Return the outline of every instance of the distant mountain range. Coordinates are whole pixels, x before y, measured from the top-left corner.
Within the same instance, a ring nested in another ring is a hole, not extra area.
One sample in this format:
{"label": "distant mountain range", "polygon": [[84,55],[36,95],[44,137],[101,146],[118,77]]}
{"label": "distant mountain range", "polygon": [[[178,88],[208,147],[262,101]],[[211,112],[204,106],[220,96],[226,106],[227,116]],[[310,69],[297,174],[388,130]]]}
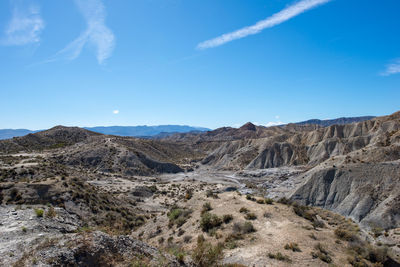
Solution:
{"label": "distant mountain range", "polygon": [[85,127],[85,129],[96,132],[109,135],[127,136],[136,137],[150,137],[162,134],[182,133],[191,132],[196,131],[194,132],[210,131],[211,129],[201,127],[197,127],[182,125],[161,125],[157,126],[113,126],[105,127],[101,126],[97,127]]}
{"label": "distant mountain range", "polygon": [[295,123],[295,124],[300,125],[307,125],[312,124],[321,126],[325,127],[333,125],[340,125],[347,124],[369,120],[375,118],[375,116],[364,116],[360,117],[345,117],[333,119],[321,120],[317,119],[313,119],[305,121]]}
{"label": "distant mountain range", "polygon": [[0,140],[14,138],[12,137],[17,137],[26,135],[30,133],[34,133],[39,131],[33,131],[26,129],[0,129]]}
{"label": "distant mountain range", "polygon": [[[161,125],[157,126],[109,126],[87,127],[83,128],[91,131],[109,135],[127,136],[136,137],[151,137],[160,135],[163,136],[167,136],[171,134],[178,133],[196,132],[209,131],[210,129],[202,127],[195,127],[183,125]],[[34,131],[26,129],[0,129],[0,140],[5,139],[27,135],[27,134],[39,132],[41,130]]]}
{"label": "distant mountain range", "polygon": [[[87,127],[83,128],[91,131],[109,135],[137,137],[152,138],[163,138],[171,135],[177,133],[200,132],[209,131],[212,129],[201,127],[197,127],[182,125],[169,125],[147,126],[109,126]],[[346,124],[365,121],[375,118],[374,116],[364,116],[360,117],[348,117],[326,120],[313,119],[295,123],[298,125],[306,125],[311,124],[325,127],[337,124]],[[12,138],[26,135],[30,133],[35,133],[41,131],[41,130],[34,131],[26,129],[0,129],[0,140]]]}

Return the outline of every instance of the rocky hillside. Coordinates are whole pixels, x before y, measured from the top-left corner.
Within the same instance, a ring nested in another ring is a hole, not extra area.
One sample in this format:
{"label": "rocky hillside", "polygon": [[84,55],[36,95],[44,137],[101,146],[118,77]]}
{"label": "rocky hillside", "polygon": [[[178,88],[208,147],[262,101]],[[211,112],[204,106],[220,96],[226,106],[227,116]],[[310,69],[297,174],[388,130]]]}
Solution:
{"label": "rocky hillside", "polygon": [[164,142],[159,142],[148,140],[107,136],[101,138],[94,139],[89,142],[83,142],[63,149],[63,153],[55,152],[52,157],[57,163],[69,166],[82,167],[88,169],[104,172],[113,173],[121,173],[127,175],[148,175],[158,173],[173,173],[182,172],[186,162],[188,162],[187,158],[195,158],[197,154],[189,152],[183,144],[179,146]]}
{"label": "rocky hillside", "polygon": [[325,127],[333,125],[341,125],[353,123],[360,122],[368,120],[375,118],[374,116],[364,116],[360,117],[345,117],[334,119],[321,120],[317,119],[313,119],[305,121],[294,123],[300,125],[305,125],[314,124],[319,125]]}
{"label": "rocky hillside", "polygon": [[[234,168],[262,169],[290,165],[302,165],[307,164],[314,166],[334,156],[344,155],[357,150],[364,155],[365,159],[361,157],[359,160],[375,161],[394,160],[399,158],[400,123],[399,112],[390,116],[380,117],[372,120],[346,125],[334,125],[327,127],[310,130],[310,128],[300,128],[293,129],[290,125],[285,127],[273,127],[257,130],[239,129],[234,133],[241,134],[252,130],[254,135],[248,134],[246,138],[223,143],[213,151],[203,160],[203,164],[208,164],[227,169]],[[219,133],[220,129],[215,132],[210,132],[202,135],[216,137],[215,139],[220,140]],[[263,134],[257,134],[260,130]]]}
{"label": "rocky hillside", "polygon": [[35,133],[31,133],[25,136],[12,138],[7,140],[0,140],[0,151],[4,153],[16,152],[25,151],[34,151],[47,149],[51,149],[69,146],[70,145],[87,140],[100,134],[86,130],[76,127],[71,127],[57,126],[48,130]]}
{"label": "rocky hillside", "polygon": [[303,182],[300,187],[290,193],[291,198],[304,204],[322,207],[352,218],[365,226],[372,227],[392,228],[400,227],[400,175],[400,112],[388,116],[375,118],[371,120],[345,125],[334,125],[313,130],[293,131],[284,127],[279,131],[266,137],[236,140],[222,143],[206,157],[202,160],[203,164],[219,169],[228,170],[251,170],[271,168],[284,166],[303,165],[310,169],[300,178]]}

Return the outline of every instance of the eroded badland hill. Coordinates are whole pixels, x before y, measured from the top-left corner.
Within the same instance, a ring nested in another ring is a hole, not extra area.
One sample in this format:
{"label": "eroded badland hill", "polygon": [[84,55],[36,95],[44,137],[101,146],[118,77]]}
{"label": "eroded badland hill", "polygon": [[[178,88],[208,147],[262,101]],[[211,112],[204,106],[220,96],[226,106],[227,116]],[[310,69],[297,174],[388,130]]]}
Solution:
{"label": "eroded badland hill", "polygon": [[319,124],[293,124],[271,127],[262,127],[248,123],[237,129],[228,127],[202,133],[181,133],[155,139],[145,139],[98,134],[84,129],[58,126],[46,131],[0,141],[0,266],[7,266],[400,266],[400,111],[391,115],[353,123],[331,125],[324,127]]}

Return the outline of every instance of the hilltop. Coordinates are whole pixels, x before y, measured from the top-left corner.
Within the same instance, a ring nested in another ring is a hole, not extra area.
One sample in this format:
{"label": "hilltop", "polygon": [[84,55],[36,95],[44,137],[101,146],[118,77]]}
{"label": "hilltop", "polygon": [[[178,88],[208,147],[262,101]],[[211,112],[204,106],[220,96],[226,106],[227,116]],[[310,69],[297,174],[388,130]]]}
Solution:
{"label": "hilltop", "polygon": [[[247,123],[240,128],[225,127],[205,132],[178,133],[150,139],[102,134],[81,128],[58,126],[48,130],[0,141],[0,196],[3,231],[15,237],[12,243],[7,236],[0,238],[0,255],[5,265],[35,262],[45,265],[101,265],[107,264],[125,266],[131,264],[158,266],[232,266],[288,266],[292,264],[315,266],[343,265],[364,266],[390,266],[400,259],[398,232],[400,225],[400,111],[391,115],[353,123],[324,126],[312,124],[265,127]],[[76,248],[68,251],[65,244]],[[46,241],[41,240],[41,234],[47,237]]]}

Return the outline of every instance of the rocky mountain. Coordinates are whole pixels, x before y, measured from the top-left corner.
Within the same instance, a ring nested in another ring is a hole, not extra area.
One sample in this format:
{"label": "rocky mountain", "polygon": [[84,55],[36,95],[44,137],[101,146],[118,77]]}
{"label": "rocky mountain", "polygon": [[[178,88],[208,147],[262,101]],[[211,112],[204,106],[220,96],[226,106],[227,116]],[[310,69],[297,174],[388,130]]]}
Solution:
{"label": "rocky mountain", "polygon": [[[289,126],[281,127],[275,132],[270,131],[268,135],[259,135],[259,138],[240,139],[221,143],[203,159],[202,163],[215,168],[225,170],[251,170],[302,165],[308,168],[301,178],[303,184],[291,193],[290,197],[303,204],[317,206],[333,210],[365,225],[374,225],[385,228],[400,227],[400,160],[400,111],[389,116],[380,117],[361,122],[343,125],[335,125],[319,128],[313,130],[307,129],[292,131]],[[248,131],[249,125],[243,127]],[[215,135],[222,130],[216,130]],[[207,136],[214,134],[210,131]]]}
{"label": "rocky mountain", "polygon": [[98,133],[75,127],[68,127],[58,126],[48,130],[11,139],[0,141],[0,150],[6,153],[15,152],[27,152],[48,150],[50,155],[49,160],[55,161],[60,164],[64,164],[70,166],[78,166],[99,171],[108,172],[119,172],[131,175],[147,175],[157,173],[174,173],[183,171],[183,169],[176,164],[186,165],[186,158],[196,158],[196,152],[193,152],[184,145],[176,145],[163,141],[157,141],[134,138],[103,135]]}
{"label": "rocky mountain", "polygon": [[399,235],[400,219],[400,111],[391,115],[348,124],[337,124],[324,127],[316,124],[292,124],[270,127],[257,126],[249,122],[238,128],[225,127],[205,132],[179,133],[152,139],[107,135],[80,128],[58,126],[48,130],[0,141],[0,229],[7,234],[0,237],[0,264],[22,266],[31,263],[45,266],[58,265],[84,265],[125,266],[131,264],[157,266],[242,266],[236,264],[249,264],[259,266],[280,266],[291,263],[301,266],[328,266],[333,263],[339,266],[395,266],[400,259]]}
{"label": "rocky mountain", "polygon": [[101,134],[89,131],[76,127],[69,127],[57,126],[48,130],[35,133],[31,133],[25,136],[12,138],[13,139],[1,140],[0,143],[0,151],[6,152],[29,151],[48,149],[68,146],[91,138]]}
{"label": "rocky mountain", "polygon": [[312,124],[319,125],[325,127],[333,125],[340,125],[353,123],[360,122],[373,119],[376,116],[363,116],[359,117],[345,117],[333,119],[321,120],[317,119],[313,119],[305,121],[294,123],[298,125],[303,125]]}
{"label": "rocky mountain", "polygon": [[[255,126],[256,130],[248,130],[247,127],[236,129],[228,129],[222,128],[196,136],[195,140],[221,141],[222,132],[232,139],[228,142],[224,142],[206,157],[202,162],[226,169],[233,168],[261,169],[292,165],[306,165],[314,166],[332,157],[346,155],[351,152],[365,148],[362,153],[370,160],[374,159],[378,161],[389,160],[394,160],[398,158],[399,129],[400,125],[398,112],[390,116],[376,118],[372,120],[346,125],[333,125],[328,127],[287,125],[280,127],[263,127]],[[368,153],[378,153],[373,155]]]}
{"label": "rocky mountain", "polygon": [[209,131],[210,129],[202,127],[195,127],[183,125],[166,125],[148,126],[145,125],[141,126],[107,126],[89,127],[85,127],[85,129],[96,132],[108,135],[126,136],[137,137],[150,137],[158,135],[162,133],[165,134],[180,133],[193,132],[191,131],[200,132]]}
{"label": "rocky mountain", "polygon": [[[149,126],[143,125],[145,126],[108,126],[86,127],[83,128],[91,131],[108,135],[126,136],[137,137],[147,137],[149,138],[154,137],[159,138],[168,136],[177,133],[200,132],[209,131],[210,129],[202,127],[195,127],[183,125],[165,125]],[[26,129],[0,129],[0,140],[9,139],[14,137],[18,137],[26,135],[32,133],[36,133],[41,131],[39,130],[34,131]]]}

